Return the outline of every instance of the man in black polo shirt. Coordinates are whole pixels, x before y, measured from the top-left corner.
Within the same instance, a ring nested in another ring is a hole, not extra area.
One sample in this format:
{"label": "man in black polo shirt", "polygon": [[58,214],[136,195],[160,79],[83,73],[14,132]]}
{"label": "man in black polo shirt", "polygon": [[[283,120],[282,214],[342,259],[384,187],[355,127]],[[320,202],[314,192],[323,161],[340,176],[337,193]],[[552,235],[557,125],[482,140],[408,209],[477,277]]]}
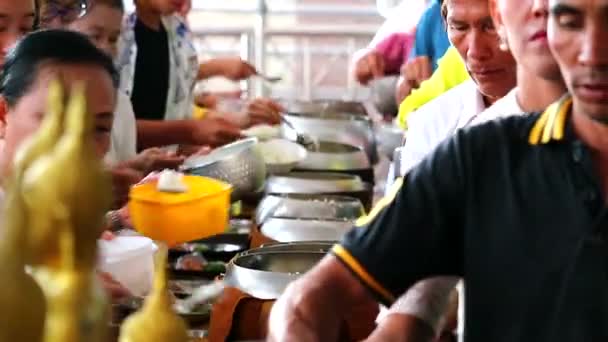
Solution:
{"label": "man in black polo shirt", "polygon": [[288,289],[275,305],[270,320],[270,341],[334,341],[342,320],[353,307],[368,301],[370,292],[383,303],[389,304],[417,280],[437,275],[453,275],[463,277],[466,283],[466,341],[608,341],[608,210],[606,204],[608,189],[608,30],[608,0],[550,0],[549,41],[572,97],[565,97],[540,114],[510,118],[463,130],[447,141],[396,185],[395,191],[333,249],[333,253]]}

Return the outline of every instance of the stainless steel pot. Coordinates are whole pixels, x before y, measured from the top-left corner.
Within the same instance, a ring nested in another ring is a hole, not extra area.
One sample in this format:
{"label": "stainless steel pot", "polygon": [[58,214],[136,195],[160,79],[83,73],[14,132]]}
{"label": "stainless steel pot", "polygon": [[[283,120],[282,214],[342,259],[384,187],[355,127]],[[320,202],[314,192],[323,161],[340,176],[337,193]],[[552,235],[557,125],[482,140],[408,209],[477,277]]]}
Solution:
{"label": "stainless steel pot", "polygon": [[268,218],[262,225],[260,230],[263,235],[273,240],[280,242],[319,241],[337,242],[353,227],[354,221],[302,219],[284,218]]}
{"label": "stainless steel pot", "polygon": [[320,249],[318,245],[312,248],[310,243],[303,244],[291,243],[292,244],[275,245],[270,247],[266,246],[237,255],[227,266],[226,274],[224,279],[229,285],[237,288],[255,298],[266,300],[273,300],[278,298],[289,284],[308,271],[322,259],[331,248],[329,244]]}
{"label": "stainless steel pot", "polygon": [[256,222],[261,225],[269,218],[273,217],[330,220],[335,220],[348,221],[355,220],[365,214],[363,205],[360,200],[352,197],[323,195],[291,194],[286,195],[270,195],[265,197],[258,206],[256,213]]}
{"label": "stainless steel pot", "polygon": [[[310,136],[321,141],[325,141],[336,142],[358,147],[363,149],[366,153],[370,162],[374,165],[378,160],[377,147],[372,120],[368,116],[338,112],[306,112],[302,113],[294,112],[290,112],[284,115],[298,133]],[[284,123],[281,126],[281,134],[286,138],[292,140],[297,139],[296,132],[290,127]]]}
{"label": "stainless steel pot", "polygon": [[361,148],[341,143],[326,141],[318,141],[315,145],[308,149],[307,157],[302,161],[297,164],[296,168],[302,170],[335,171],[341,171],[364,170],[370,168],[370,163],[367,155]]}
{"label": "stainless steel pot", "polygon": [[266,167],[256,138],[249,138],[232,143],[214,150],[209,155],[192,157],[186,160],[180,169],[187,173],[218,179],[233,185],[234,189],[232,196],[232,200],[240,200],[245,194],[257,193],[263,190],[266,173]]}

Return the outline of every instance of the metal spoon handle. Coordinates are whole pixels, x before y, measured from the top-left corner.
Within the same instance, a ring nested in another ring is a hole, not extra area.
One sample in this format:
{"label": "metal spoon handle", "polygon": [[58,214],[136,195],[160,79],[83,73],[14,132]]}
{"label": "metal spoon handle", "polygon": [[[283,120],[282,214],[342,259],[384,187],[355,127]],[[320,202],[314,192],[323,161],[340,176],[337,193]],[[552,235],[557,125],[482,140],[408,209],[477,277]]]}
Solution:
{"label": "metal spoon handle", "polygon": [[298,133],[293,124],[287,119],[286,119],[284,115],[281,115],[281,120],[292,130],[296,133]]}
{"label": "metal spoon handle", "polygon": [[224,281],[216,281],[211,284],[201,286],[194,290],[191,296],[183,300],[177,302],[180,310],[187,312],[191,311],[193,307],[197,305],[206,303],[211,301],[220,296],[223,291],[227,285]]}
{"label": "metal spoon handle", "polygon": [[262,79],[267,82],[272,83],[276,83],[282,80],[282,78],[280,77],[273,77],[258,73],[258,74],[255,75],[259,77]]}

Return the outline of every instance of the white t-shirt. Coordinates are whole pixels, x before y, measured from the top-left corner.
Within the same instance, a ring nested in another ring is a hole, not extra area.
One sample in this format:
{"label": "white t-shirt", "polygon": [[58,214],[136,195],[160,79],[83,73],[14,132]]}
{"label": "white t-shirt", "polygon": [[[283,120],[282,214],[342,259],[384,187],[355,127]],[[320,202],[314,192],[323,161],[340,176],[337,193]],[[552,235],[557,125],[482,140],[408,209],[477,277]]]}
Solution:
{"label": "white t-shirt", "polygon": [[408,117],[408,125],[407,138],[401,156],[401,176],[406,173],[421,161],[444,140],[454,134],[456,130],[470,124],[471,120],[486,109],[483,97],[472,80],[468,80],[449,90],[432,101],[419,108]]}
{"label": "white t-shirt", "polygon": [[135,157],[137,153],[136,144],[137,146],[137,133],[136,120],[130,98],[120,90],[117,96],[117,103],[111,135],[111,143],[110,148],[106,157],[106,161],[112,164],[126,161]]}
{"label": "white t-shirt", "polygon": [[517,88],[514,88],[505,96],[497,101],[490,107],[478,115],[472,120],[471,125],[475,125],[479,124],[499,118],[506,117],[514,115],[523,114],[524,111],[519,104],[517,98]]}

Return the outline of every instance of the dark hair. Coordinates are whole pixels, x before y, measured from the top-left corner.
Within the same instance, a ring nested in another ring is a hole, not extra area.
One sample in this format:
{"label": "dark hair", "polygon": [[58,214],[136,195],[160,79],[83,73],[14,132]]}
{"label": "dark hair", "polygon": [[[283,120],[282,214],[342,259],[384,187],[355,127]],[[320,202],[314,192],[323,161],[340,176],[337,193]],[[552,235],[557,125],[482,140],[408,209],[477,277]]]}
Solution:
{"label": "dark hair", "polygon": [[105,70],[111,78],[115,87],[118,88],[118,73],[114,66],[112,59],[94,46],[86,36],[72,31],[56,30],[43,30],[26,35],[7,55],[0,76],[0,92],[9,106],[14,106],[18,101],[30,88],[37,78],[40,65],[46,62],[65,64],[85,64],[97,66]]}
{"label": "dark hair", "polygon": [[447,2],[446,0],[442,0],[441,2],[440,0],[441,10],[441,15],[445,23],[446,21],[447,23]]}
{"label": "dark hair", "polygon": [[40,18],[40,5],[39,1],[41,0],[34,0],[35,12],[33,27],[33,28],[31,29],[36,30],[39,28]]}

